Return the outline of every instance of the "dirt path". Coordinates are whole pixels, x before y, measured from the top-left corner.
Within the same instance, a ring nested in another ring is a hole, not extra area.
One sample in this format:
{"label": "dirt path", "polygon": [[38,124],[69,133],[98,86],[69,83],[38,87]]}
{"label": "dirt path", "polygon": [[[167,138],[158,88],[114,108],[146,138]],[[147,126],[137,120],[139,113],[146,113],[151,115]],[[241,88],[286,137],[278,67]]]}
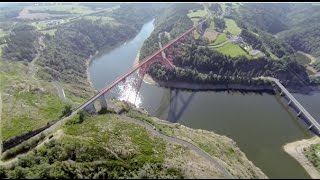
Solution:
{"label": "dirt path", "polygon": [[310,145],[320,143],[320,138],[316,136],[310,139],[306,139],[290,143],[287,144],[283,147],[285,151],[286,152],[294,158],[300,163],[313,179],[319,179],[320,177],[320,173],[306,157],[304,154],[304,149],[310,147]]}
{"label": "dirt path", "polygon": [[204,158],[204,159],[208,161],[214,166],[223,174],[225,178],[229,179],[233,179],[233,178],[224,166],[220,164],[217,160],[206,153],[203,150],[187,141],[177,138],[168,136],[161,133],[153,128],[151,125],[139,120],[125,116],[121,115],[118,116],[118,117],[125,120],[132,122],[141,126],[147,129],[148,131],[157,136],[168,141],[179,144],[185,146],[194,151],[200,156]]}

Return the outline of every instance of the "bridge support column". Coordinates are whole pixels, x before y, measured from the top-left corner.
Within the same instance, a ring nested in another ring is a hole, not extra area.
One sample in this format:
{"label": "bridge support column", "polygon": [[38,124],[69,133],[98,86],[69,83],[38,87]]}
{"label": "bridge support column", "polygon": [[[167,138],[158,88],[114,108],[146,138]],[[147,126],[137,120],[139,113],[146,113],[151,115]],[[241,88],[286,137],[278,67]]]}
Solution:
{"label": "bridge support column", "polygon": [[104,94],[102,94],[99,98],[100,100],[101,108],[107,108],[107,102]]}
{"label": "bridge support column", "polygon": [[84,106],[84,110],[90,113],[95,113],[96,111],[95,107],[94,106],[94,101],[92,102],[85,107]]}
{"label": "bridge support column", "polygon": [[283,96],[284,94],[282,90],[280,93],[280,96]]}
{"label": "bridge support column", "polygon": [[289,100],[288,105],[290,105],[292,101],[293,100]]}
{"label": "bridge support column", "polygon": [[299,114],[298,112],[297,117],[301,117],[300,116],[302,112],[303,111],[299,111]]}
{"label": "bridge support column", "polygon": [[313,124],[311,124],[308,129],[310,130],[313,126]]}

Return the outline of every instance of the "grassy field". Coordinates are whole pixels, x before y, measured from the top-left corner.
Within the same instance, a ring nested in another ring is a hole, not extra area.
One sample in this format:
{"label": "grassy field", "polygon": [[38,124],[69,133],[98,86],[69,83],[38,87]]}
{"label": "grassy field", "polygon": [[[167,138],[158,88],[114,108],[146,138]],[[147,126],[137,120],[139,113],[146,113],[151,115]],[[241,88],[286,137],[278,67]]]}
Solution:
{"label": "grassy field", "polygon": [[231,19],[225,18],[226,26],[226,27],[225,31],[229,31],[231,34],[235,35],[239,35],[241,32],[241,30],[237,25],[233,19]]}
{"label": "grassy field", "polygon": [[227,41],[227,39],[226,34],[222,33],[220,33],[214,42],[208,45],[217,45],[222,43],[226,41]]}
{"label": "grassy field", "polygon": [[84,14],[93,12],[89,7],[78,4],[62,4],[58,5],[45,5],[33,6],[28,9],[33,10],[37,10],[44,11],[42,10],[59,11],[63,11],[67,13],[78,14]]}
{"label": "grassy field", "polygon": [[188,13],[187,16],[190,18],[201,17],[199,18],[204,17],[208,15],[207,11],[203,10],[196,10],[198,11]]}
{"label": "grassy field", "polygon": [[102,24],[108,24],[115,25],[119,25],[121,24],[114,19],[114,18],[106,16],[95,16],[87,15],[89,16],[85,16],[82,18],[94,21],[100,20],[101,19]]}
{"label": "grassy field", "polygon": [[224,46],[223,46],[215,49],[218,51],[224,54],[229,55],[232,57],[236,57],[242,55],[246,56],[246,57],[250,58],[252,56],[250,56],[241,48],[239,46],[234,44],[235,43],[229,43]]}
{"label": "grassy field", "polygon": [[1,73],[1,87],[3,104],[1,125],[2,131],[2,137],[4,140],[36,128],[42,127],[48,122],[58,119],[67,104],[60,99],[56,90],[50,82],[39,81],[34,79],[28,74],[29,68],[27,63],[19,62],[13,62],[3,61],[0,68]]}

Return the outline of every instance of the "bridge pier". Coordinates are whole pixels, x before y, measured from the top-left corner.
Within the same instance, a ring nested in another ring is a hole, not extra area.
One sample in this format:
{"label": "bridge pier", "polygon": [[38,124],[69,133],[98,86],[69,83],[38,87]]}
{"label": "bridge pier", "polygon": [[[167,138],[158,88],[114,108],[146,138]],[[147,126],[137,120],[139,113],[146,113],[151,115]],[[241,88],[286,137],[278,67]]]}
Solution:
{"label": "bridge pier", "polygon": [[95,113],[96,112],[96,108],[94,106],[94,101],[92,102],[85,107],[84,106],[84,110],[90,113]]}
{"label": "bridge pier", "polygon": [[280,96],[283,96],[284,94],[284,92],[282,90],[280,93]]}
{"label": "bridge pier", "polygon": [[299,111],[299,114],[298,112],[297,117],[300,117],[302,112],[303,111]]}
{"label": "bridge pier", "polygon": [[100,99],[101,109],[104,108],[106,109],[107,107],[107,102],[105,96],[105,94],[103,94],[98,98]]}
{"label": "bridge pier", "polygon": [[291,98],[288,103],[288,105],[290,105],[292,101]]}
{"label": "bridge pier", "polygon": [[308,127],[309,131],[314,125],[312,124]]}

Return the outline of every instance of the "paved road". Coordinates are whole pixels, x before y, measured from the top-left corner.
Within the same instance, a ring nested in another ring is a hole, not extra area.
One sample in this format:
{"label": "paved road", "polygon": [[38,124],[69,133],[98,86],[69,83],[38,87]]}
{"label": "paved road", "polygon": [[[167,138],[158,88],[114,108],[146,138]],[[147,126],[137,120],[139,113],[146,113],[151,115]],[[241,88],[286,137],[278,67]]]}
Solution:
{"label": "paved road", "polygon": [[233,179],[233,177],[227,170],[224,166],[220,164],[217,160],[206,153],[203,150],[187,141],[177,138],[168,136],[161,133],[153,128],[151,125],[139,120],[125,116],[118,115],[119,118],[129,121],[144,127],[150,132],[159,137],[168,141],[176,143],[181,145],[186,146],[190,149],[195,151],[198,155],[202,157],[208,161],[214,166],[223,174],[225,178],[229,179]]}

